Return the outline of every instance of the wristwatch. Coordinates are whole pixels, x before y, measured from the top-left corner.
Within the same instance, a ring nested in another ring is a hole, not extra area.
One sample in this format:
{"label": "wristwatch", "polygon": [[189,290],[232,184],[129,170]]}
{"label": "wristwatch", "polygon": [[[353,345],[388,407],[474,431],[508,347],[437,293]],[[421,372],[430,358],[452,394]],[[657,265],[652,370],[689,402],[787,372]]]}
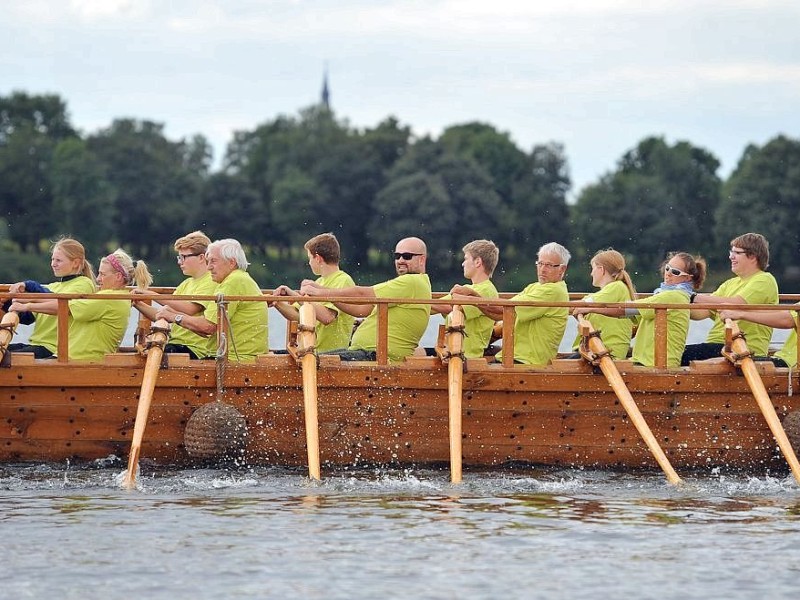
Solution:
{"label": "wristwatch", "polygon": [[174,319],[174,323],[180,325],[181,325],[184,315],[182,314],[177,314]]}

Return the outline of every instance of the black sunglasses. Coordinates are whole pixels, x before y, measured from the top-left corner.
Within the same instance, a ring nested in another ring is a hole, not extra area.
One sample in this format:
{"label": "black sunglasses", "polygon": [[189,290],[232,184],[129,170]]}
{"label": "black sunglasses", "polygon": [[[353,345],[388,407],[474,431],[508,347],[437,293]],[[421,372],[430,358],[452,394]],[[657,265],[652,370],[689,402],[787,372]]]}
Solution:
{"label": "black sunglasses", "polygon": [[396,260],[403,259],[407,261],[411,259],[416,256],[422,256],[422,253],[400,252],[394,252],[394,259]]}
{"label": "black sunglasses", "polygon": [[205,252],[198,252],[200,253],[182,254],[177,254],[176,258],[178,262],[183,262],[187,259],[191,257],[194,257],[199,256],[205,254]]}

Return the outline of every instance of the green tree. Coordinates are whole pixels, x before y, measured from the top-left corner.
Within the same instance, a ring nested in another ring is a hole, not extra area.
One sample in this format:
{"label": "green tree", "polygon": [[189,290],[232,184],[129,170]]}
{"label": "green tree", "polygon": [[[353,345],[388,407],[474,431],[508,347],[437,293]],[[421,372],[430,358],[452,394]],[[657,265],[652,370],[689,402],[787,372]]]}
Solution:
{"label": "green tree", "polygon": [[50,214],[53,201],[49,175],[53,151],[59,141],[77,136],[69,122],[65,103],[56,95],[31,96],[23,92],[14,92],[8,97],[0,97],[0,180],[3,184],[0,188],[0,211],[7,219],[10,226],[10,237],[23,251],[39,253],[42,246],[40,242],[59,233],[61,224]]}
{"label": "green tree", "polygon": [[711,154],[686,142],[679,142],[670,146],[661,138],[650,137],[644,140],[622,157],[615,172],[605,175],[597,184],[589,186],[582,192],[573,210],[573,228],[578,259],[586,261],[597,249],[611,246],[630,257],[629,271],[650,277],[646,285],[655,281],[655,269],[667,252],[677,250],[706,254],[713,248],[709,231],[713,224],[713,216],[719,202],[721,183],[716,173],[720,163]]}
{"label": "green tree", "polygon": [[72,138],[60,142],[55,148],[50,171],[50,178],[53,194],[53,218],[60,223],[64,232],[70,232],[83,242],[89,256],[98,255],[107,249],[107,245],[114,236],[113,224],[115,195],[114,190],[106,178],[104,167],[98,158],[88,150],[84,141],[77,138]]}
{"label": "green tree", "polygon": [[189,220],[188,229],[202,229],[211,239],[236,238],[243,244],[260,249],[265,248],[267,239],[264,234],[268,226],[266,214],[261,197],[243,177],[225,173],[214,173],[202,186],[199,205],[193,210]]}
{"label": "green tree", "polygon": [[797,256],[800,251],[800,232],[797,227],[797,216],[800,211],[800,140],[780,135],[761,147],[749,144],[723,189],[723,197],[717,212],[714,234],[721,255],[731,239],[748,231],[760,232],[770,240],[770,254],[771,270],[784,279],[790,280],[796,284],[800,279]]}
{"label": "green tree", "polygon": [[110,181],[116,190],[115,230],[121,243],[127,246],[139,257],[167,256],[176,232],[185,230],[199,204],[201,187],[208,174],[202,157],[209,152],[203,138],[194,138],[190,143],[169,141],[164,135],[162,123],[122,119],[115,120],[109,128],[100,131],[88,139],[88,147],[103,161]]}
{"label": "green tree", "polygon": [[470,240],[487,236],[487,232],[498,232],[507,212],[500,197],[493,189],[491,176],[471,158],[454,154],[438,143],[426,138],[414,144],[391,172],[388,184],[376,197],[368,230],[373,246],[389,253],[398,239],[409,236],[419,236],[428,244],[430,271],[449,284],[460,276],[461,247]]}

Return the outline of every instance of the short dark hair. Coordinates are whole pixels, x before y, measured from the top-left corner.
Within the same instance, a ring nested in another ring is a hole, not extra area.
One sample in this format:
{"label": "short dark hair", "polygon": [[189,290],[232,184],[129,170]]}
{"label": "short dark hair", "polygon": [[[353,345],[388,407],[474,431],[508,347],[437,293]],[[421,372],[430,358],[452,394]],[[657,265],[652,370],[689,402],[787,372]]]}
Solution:
{"label": "short dark hair", "polygon": [[745,233],[731,240],[730,244],[740,248],[745,251],[749,255],[754,255],[757,259],[758,265],[761,270],[766,270],[769,265],[769,243],[765,237],[758,233]]}
{"label": "short dark hair", "polygon": [[336,237],[331,233],[322,233],[312,238],[305,243],[304,248],[312,255],[320,255],[326,264],[338,264],[340,260],[341,254],[340,246]]}

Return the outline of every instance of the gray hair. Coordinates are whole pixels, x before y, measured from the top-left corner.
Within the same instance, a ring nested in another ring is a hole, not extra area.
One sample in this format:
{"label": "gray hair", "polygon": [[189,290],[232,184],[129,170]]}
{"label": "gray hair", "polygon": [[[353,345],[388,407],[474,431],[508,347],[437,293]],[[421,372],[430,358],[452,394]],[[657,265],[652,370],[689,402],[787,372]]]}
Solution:
{"label": "gray hair", "polygon": [[217,249],[221,258],[225,260],[234,260],[238,268],[246,271],[250,263],[247,261],[245,253],[239,241],[230,238],[217,240],[211,243],[206,250],[206,255],[213,249]]}
{"label": "gray hair", "polygon": [[571,257],[570,252],[563,246],[555,242],[550,242],[540,247],[536,256],[540,256],[543,254],[555,254],[559,256],[562,265],[567,266]]}

